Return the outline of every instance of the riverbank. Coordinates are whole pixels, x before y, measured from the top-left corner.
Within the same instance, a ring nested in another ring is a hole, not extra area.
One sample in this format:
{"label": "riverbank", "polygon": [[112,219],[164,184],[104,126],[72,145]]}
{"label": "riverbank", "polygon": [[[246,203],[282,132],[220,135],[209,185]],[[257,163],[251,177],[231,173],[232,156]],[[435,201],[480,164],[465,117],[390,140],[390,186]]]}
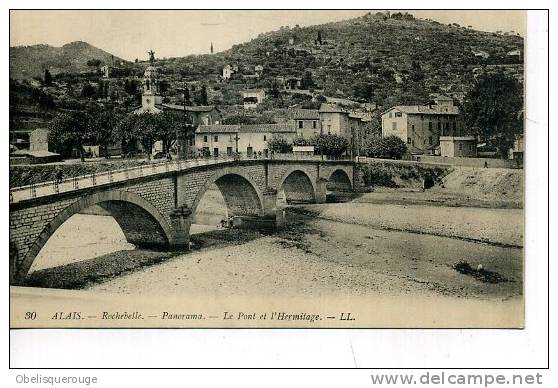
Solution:
{"label": "riverbank", "polygon": [[[496,300],[522,297],[522,249],[465,241],[460,239],[379,229],[368,226],[305,216],[289,211],[290,228],[272,234],[224,229],[205,232],[193,236],[194,249],[189,252],[171,254],[139,250],[119,252],[88,260],[36,271],[30,277],[34,286],[68,288],[71,283],[89,291],[130,295],[172,295],[176,296],[205,295],[216,300],[230,295],[251,297],[307,297],[311,298],[343,295],[347,297],[410,296],[465,298]],[[454,267],[459,261],[466,261],[474,267],[481,263],[486,270],[497,273],[505,280],[497,283],[486,283],[474,277],[457,272]]]}

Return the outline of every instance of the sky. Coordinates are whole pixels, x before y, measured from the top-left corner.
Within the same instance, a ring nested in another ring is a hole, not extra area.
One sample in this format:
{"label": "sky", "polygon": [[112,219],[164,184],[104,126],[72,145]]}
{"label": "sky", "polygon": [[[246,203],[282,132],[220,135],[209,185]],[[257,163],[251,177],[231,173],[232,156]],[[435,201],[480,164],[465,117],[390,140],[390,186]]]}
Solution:
{"label": "sky", "polygon": [[[19,11],[10,11],[10,46],[47,44],[58,47],[73,41],[84,41],[126,60],[147,59],[147,50],[154,49],[157,58],[172,57],[209,53],[211,42],[216,52],[228,50],[232,45],[248,41],[261,33],[275,30],[287,25],[293,27],[297,24],[301,26],[321,24],[361,16],[369,11],[360,10],[332,11],[119,11]],[[419,18],[429,18],[445,24],[456,23],[484,31],[515,31],[524,36],[526,29],[524,11],[430,11],[408,11]]]}

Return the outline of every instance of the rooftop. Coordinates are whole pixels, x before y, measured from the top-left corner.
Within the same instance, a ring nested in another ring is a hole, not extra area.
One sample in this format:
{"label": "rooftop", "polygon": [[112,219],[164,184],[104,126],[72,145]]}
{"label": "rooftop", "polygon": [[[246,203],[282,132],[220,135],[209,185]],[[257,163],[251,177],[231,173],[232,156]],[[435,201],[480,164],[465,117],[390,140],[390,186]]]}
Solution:
{"label": "rooftop", "polygon": [[216,125],[201,125],[197,128],[196,133],[267,133],[287,133],[296,132],[294,125],[290,123],[283,123],[281,124],[252,124],[230,125],[214,124]]}
{"label": "rooftop", "polygon": [[295,119],[309,119],[318,120],[319,118],[319,112],[318,110],[310,109],[296,109],[298,110],[293,110],[292,114],[292,118]]}
{"label": "rooftop", "polygon": [[185,106],[177,104],[173,104],[163,103],[165,104],[157,105],[158,108],[163,109],[167,109],[184,111],[193,112],[209,112],[217,108],[214,106]]}
{"label": "rooftop", "polygon": [[320,113],[324,112],[325,113],[348,113],[347,111],[340,107],[339,106],[330,104],[322,103],[319,110]]}
{"label": "rooftop", "polygon": [[451,115],[455,115],[459,114],[458,108],[453,106],[451,107],[444,107],[436,106],[436,108],[431,108],[430,106],[416,105],[411,105],[407,106],[395,106],[382,113],[385,114],[393,110],[398,110],[404,113],[411,114],[428,114],[439,115],[441,114],[446,115],[450,114]]}

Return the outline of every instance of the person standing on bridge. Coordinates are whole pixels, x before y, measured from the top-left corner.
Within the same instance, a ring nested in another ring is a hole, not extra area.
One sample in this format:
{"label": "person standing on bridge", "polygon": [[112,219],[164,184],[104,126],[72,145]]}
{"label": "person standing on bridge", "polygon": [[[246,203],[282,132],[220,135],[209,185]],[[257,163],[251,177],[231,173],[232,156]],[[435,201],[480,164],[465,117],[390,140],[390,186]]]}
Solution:
{"label": "person standing on bridge", "polygon": [[63,172],[61,168],[57,168],[57,170],[55,174],[55,181],[57,185],[61,183],[62,183],[63,177]]}

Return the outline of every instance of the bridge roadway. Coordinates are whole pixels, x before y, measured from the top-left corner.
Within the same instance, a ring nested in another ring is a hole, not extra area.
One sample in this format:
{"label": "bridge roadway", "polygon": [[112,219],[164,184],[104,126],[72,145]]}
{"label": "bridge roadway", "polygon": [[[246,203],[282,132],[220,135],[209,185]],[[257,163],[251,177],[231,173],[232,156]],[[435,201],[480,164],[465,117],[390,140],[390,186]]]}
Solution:
{"label": "bridge roadway", "polygon": [[281,227],[284,223],[284,212],[277,207],[277,197],[280,192],[289,203],[325,203],[327,190],[351,191],[358,180],[358,172],[353,161],[327,161],[316,159],[257,159],[237,160],[227,158],[164,162],[66,179],[59,182],[48,182],[10,189],[10,260],[12,284],[22,284],[36,256],[58,227],[74,214],[83,212],[92,207],[100,207],[117,221],[129,242],[139,247],[154,247],[168,249],[187,249],[189,245],[189,232],[192,218],[201,199],[208,188],[215,184],[223,195],[229,216],[233,217],[237,227]]}

